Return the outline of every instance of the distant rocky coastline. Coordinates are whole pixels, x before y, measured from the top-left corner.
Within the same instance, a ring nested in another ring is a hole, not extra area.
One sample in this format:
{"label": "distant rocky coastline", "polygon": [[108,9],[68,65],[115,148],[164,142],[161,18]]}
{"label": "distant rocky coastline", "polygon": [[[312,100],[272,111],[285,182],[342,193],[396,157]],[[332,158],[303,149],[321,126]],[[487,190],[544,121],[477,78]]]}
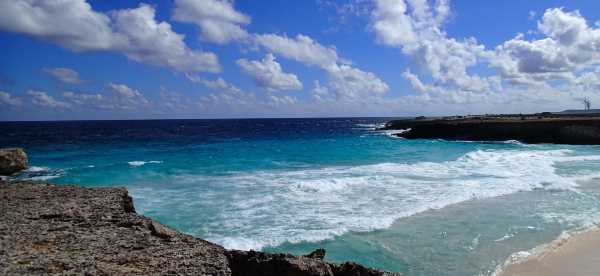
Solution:
{"label": "distant rocky coastline", "polygon": [[515,140],[526,143],[547,143],[562,144],[595,145],[600,144],[600,114],[595,113],[573,114],[549,113],[539,113],[526,115],[518,114],[439,117],[434,118],[418,117],[411,119],[394,120],[385,124],[384,130],[402,130],[394,135],[408,139],[436,139],[482,141],[498,141]]}
{"label": "distant rocky coastline", "polygon": [[[136,213],[132,199],[125,188],[92,188],[36,182],[7,182],[3,180],[0,184],[0,271],[1,275],[77,274],[94,275],[157,275],[256,275],[275,276],[279,275],[300,276],[304,275],[353,276],[368,276],[401,275],[369,268],[350,262],[336,264],[324,261],[325,249],[319,249],[305,256],[296,256],[289,254],[276,254],[252,251],[227,250],[216,244],[184,234]],[[13,153],[23,151],[18,149],[0,150],[0,169],[17,166],[27,167],[26,155]]]}

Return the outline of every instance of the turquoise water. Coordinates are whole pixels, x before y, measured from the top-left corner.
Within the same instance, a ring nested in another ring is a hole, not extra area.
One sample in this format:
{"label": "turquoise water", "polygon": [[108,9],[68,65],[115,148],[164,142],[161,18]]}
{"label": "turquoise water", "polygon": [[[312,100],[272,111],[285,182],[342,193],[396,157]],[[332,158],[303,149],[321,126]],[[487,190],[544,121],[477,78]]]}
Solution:
{"label": "turquoise water", "polygon": [[376,131],[375,127],[388,119],[361,119],[188,120],[25,123],[0,123],[0,129],[7,134],[0,139],[0,146],[23,146],[29,152],[32,168],[17,177],[90,186],[126,186],[133,197],[137,211],[182,231],[235,249],[253,249],[304,254],[318,247],[327,248],[327,259],[334,261],[352,260],[371,266],[413,275],[490,275],[512,253],[532,248],[555,238],[561,231],[594,225],[600,220],[600,173],[600,146],[526,145],[511,141],[494,143],[456,142],[437,140],[404,140],[391,137],[388,132]]}

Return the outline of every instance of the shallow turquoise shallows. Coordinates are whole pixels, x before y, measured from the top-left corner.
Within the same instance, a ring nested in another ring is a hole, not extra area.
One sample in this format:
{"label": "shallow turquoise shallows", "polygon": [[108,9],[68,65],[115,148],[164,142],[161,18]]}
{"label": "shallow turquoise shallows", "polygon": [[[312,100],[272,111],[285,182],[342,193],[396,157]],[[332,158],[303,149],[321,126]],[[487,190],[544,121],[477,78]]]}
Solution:
{"label": "shallow turquoise shallows", "polygon": [[430,140],[406,140],[395,138],[388,132],[376,130],[387,118],[355,118],[350,119],[280,119],[59,122],[35,123],[0,123],[0,146],[22,146],[29,152],[32,168],[16,177],[90,186],[126,186],[133,197],[137,211],[186,233],[218,243],[228,248],[261,250],[304,254],[318,247],[327,248],[327,259],[334,261],[352,260],[369,266],[416,275],[491,275],[512,253],[529,250],[558,236],[562,231],[591,226],[600,221],[600,146],[527,145],[512,141],[489,143]]}

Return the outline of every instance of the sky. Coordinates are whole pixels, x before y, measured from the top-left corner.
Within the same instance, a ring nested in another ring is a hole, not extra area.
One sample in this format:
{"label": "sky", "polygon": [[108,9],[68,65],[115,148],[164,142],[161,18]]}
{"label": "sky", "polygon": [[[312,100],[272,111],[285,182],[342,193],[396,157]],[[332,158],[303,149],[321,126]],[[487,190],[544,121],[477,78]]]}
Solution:
{"label": "sky", "polygon": [[503,113],[526,113],[583,108],[582,100],[589,97],[593,108],[600,105],[600,2],[596,0],[495,1],[447,0],[316,0],[292,1],[209,0],[117,1],[91,0],[0,0],[0,120],[49,120],[304,117],[425,116]]}

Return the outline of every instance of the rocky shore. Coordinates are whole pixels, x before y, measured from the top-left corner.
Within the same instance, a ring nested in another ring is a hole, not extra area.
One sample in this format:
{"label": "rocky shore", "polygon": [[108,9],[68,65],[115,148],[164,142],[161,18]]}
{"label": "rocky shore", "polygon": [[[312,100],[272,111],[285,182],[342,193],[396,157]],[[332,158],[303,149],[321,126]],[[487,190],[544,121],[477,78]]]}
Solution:
{"label": "rocky shore", "polygon": [[540,113],[541,114],[520,115],[522,114],[504,115],[460,116],[433,118],[418,117],[413,119],[396,120],[387,123],[383,130],[404,130],[396,136],[408,139],[436,139],[482,141],[498,141],[515,140],[526,143],[546,143],[591,145],[600,144],[600,114],[588,114],[576,115],[572,114]]}
{"label": "rocky shore", "polygon": [[288,254],[274,254],[250,251],[227,250],[220,246],[179,232],[136,213],[132,200],[125,188],[94,188],[26,182],[0,183],[0,274],[5,275],[73,274],[112,275],[132,274],[145,275],[165,274],[176,275],[328,275],[368,276],[401,275],[368,268],[351,262],[336,264],[324,261],[325,250],[318,250],[306,256],[296,256]]}

